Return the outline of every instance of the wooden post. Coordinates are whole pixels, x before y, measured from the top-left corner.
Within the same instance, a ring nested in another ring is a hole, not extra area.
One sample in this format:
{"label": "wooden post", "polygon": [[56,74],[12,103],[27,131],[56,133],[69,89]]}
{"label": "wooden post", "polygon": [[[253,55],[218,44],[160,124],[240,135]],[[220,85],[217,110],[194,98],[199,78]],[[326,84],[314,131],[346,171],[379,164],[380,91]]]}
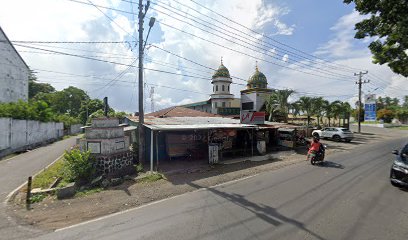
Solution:
{"label": "wooden post", "polygon": [[26,209],[29,210],[30,210],[30,200],[31,196],[32,180],[32,176],[29,176],[28,179],[27,187],[26,202]]}

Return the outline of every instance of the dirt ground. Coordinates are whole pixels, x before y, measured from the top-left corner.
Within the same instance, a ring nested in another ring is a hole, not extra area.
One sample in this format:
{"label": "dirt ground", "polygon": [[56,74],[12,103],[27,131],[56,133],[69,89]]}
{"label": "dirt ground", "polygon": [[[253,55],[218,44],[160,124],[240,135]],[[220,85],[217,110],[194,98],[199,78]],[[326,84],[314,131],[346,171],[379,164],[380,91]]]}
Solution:
{"label": "dirt ground", "polygon": [[[246,159],[232,160],[228,164],[218,165],[212,167],[206,164],[200,163],[196,165],[191,165],[182,171],[169,171],[164,174],[167,179],[162,179],[155,182],[144,183],[133,180],[127,180],[122,185],[110,188],[104,191],[80,197],[64,200],[58,200],[54,197],[47,197],[41,202],[32,205],[32,210],[26,211],[24,203],[21,199],[26,195],[21,193],[17,195],[9,205],[8,214],[16,219],[19,224],[29,224],[44,230],[52,230],[68,226],[88,220],[143,205],[144,204],[184,193],[245,177],[254,175],[261,172],[270,171],[290,165],[302,163],[307,164],[305,160],[306,149],[304,147],[296,150],[280,152]],[[368,144],[393,137],[393,134],[375,133],[368,133],[364,134],[356,134],[354,142],[348,143],[323,140],[321,141],[328,146],[327,152],[327,157],[334,153],[349,151],[363,144]]]}

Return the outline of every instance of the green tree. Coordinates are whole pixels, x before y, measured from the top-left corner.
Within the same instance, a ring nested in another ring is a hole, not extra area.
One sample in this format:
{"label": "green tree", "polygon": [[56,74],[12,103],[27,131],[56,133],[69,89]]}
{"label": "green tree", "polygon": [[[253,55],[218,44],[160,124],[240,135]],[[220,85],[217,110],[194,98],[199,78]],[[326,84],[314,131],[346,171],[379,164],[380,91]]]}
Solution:
{"label": "green tree", "polygon": [[407,109],[408,109],[408,95],[407,95],[405,96],[404,97],[404,102],[402,106]]}
{"label": "green tree", "polygon": [[83,101],[81,104],[79,116],[78,116],[82,124],[84,124],[87,122],[89,115],[99,110],[104,110],[104,104],[102,100],[98,99],[94,99],[87,101]]}
{"label": "green tree", "polygon": [[288,117],[289,107],[290,105],[288,101],[289,97],[296,91],[288,89],[284,89],[282,90],[277,90],[273,93],[271,93],[276,95],[276,97],[278,105],[278,109],[281,114],[282,114],[284,122],[288,123]]}
{"label": "green tree", "polygon": [[30,69],[29,76],[29,86],[28,91],[29,99],[31,99],[37,95],[39,93],[51,93],[55,92],[55,88],[50,85],[51,84],[45,83],[38,83],[37,81],[37,77],[33,71],[31,70]]}
{"label": "green tree", "polygon": [[301,111],[307,115],[307,124],[309,127],[310,123],[310,119],[313,114],[314,114],[313,99],[313,98],[305,96],[302,96],[297,102]]}
{"label": "green tree", "polygon": [[313,105],[314,111],[313,111],[316,115],[318,122],[317,121],[318,127],[319,127],[325,112],[326,108],[327,105],[329,104],[327,100],[325,100],[321,97],[316,97],[318,98],[313,98]]}
{"label": "green tree", "polygon": [[89,100],[89,96],[81,89],[74,87],[71,86],[67,88],[57,92],[52,95],[50,105],[54,110],[56,113],[61,114],[67,114],[72,117],[76,117],[79,115],[81,107],[82,102],[85,102]]}
{"label": "green tree", "polygon": [[292,124],[293,122],[295,117],[299,115],[300,113],[300,108],[297,102],[294,102],[290,104],[289,108],[291,109],[292,119]]}
{"label": "green tree", "polygon": [[391,70],[408,78],[408,57],[407,53],[408,45],[408,5],[406,0],[384,0],[380,1],[376,0],[344,0],[345,4],[355,3],[355,9],[363,15],[370,15],[370,18],[363,20],[355,25],[356,33],[354,38],[363,39],[367,37],[372,37],[376,40],[369,44],[369,48],[373,55],[373,63],[380,64],[388,64]]}
{"label": "green tree", "polygon": [[342,106],[342,102],[338,100],[336,101],[335,101],[331,103],[330,102],[331,107],[331,111],[332,111],[334,117],[339,120],[339,125],[340,127],[340,123],[342,112],[343,114]]}
{"label": "green tree", "polygon": [[271,94],[267,100],[267,105],[268,103],[268,99],[272,105],[267,106],[267,109],[271,109],[273,114],[269,114],[270,117],[274,115],[278,114],[282,117],[284,122],[288,122],[289,107],[290,105],[288,101],[289,98],[295,91],[288,89],[285,89],[281,90],[276,90]]}
{"label": "green tree", "polygon": [[389,109],[382,109],[378,111],[377,112],[377,119],[382,119],[387,123],[391,123],[391,122],[395,115],[395,112]]}
{"label": "green tree", "polygon": [[275,114],[277,114],[279,107],[279,103],[276,94],[271,94],[266,100],[265,104],[266,108],[266,110],[269,114],[268,121],[272,121]]}

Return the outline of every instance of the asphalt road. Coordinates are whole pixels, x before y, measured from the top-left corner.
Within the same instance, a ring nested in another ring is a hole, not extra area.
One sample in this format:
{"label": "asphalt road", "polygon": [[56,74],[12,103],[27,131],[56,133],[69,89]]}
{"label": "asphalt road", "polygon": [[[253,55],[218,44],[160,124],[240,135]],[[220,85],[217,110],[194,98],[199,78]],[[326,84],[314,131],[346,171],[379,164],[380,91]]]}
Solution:
{"label": "asphalt road", "polygon": [[72,137],[67,139],[53,143],[47,146],[41,147],[29,152],[18,155],[10,159],[0,161],[0,197],[1,201],[0,208],[0,239],[24,239],[34,235],[40,234],[39,230],[32,229],[28,227],[18,226],[13,222],[13,219],[9,218],[6,213],[6,205],[5,201],[8,194],[21,185],[26,181],[28,177],[36,173],[48,165],[63,154],[64,150],[69,148],[74,145],[76,141],[76,137]]}
{"label": "asphalt road", "polygon": [[328,157],[325,167],[312,166],[307,163],[294,165],[274,171],[264,173],[250,178],[210,188],[200,190],[94,221],[75,226],[42,236],[37,239],[99,239],[167,239],[187,240],[216,239],[343,239],[408,239],[408,192],[392,187],[388,178],[393,156],[390,152],[408,141],[408,137],[404,139],[390,140],[380,143],[363,145],[351,152],[346,152]]}

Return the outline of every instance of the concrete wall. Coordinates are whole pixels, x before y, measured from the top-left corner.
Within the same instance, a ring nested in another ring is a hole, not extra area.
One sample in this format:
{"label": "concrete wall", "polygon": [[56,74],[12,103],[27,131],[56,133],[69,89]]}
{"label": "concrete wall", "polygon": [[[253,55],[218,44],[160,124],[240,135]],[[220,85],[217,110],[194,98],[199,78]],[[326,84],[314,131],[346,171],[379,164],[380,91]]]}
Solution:
{"label": "concrete wall", "polygon": [[69,134],[73,135],[76,134],[77,134],[82,132],[82,128],[81,130],[82,125],[80,124],[74,124],[76,125],[71,125],[70,128]]}
{"label": "concrete wall", "polygon": [[3,32],[0,27],[0,102],[15,102],[21,99],[27,102],[28,96],[28,80],[29,70],[25,63],[9,42],[7,38]]}
{"label": "concrete wall", "polygon": [[50,122],[46,123],[36,121],[24,120],[17,120],[9,118],[0,118],[0,157],[1,157],[14,152],[21,151],[49,142],[54,141],[62,137],[63,137],[63,123]]}

